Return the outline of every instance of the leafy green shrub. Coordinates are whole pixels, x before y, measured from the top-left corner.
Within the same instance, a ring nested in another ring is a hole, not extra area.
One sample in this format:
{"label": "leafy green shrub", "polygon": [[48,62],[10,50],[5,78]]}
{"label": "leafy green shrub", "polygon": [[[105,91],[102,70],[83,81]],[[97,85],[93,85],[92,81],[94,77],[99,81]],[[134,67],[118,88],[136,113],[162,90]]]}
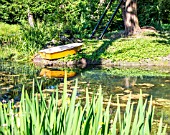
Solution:
{"label": "leafy green shrub", "polygon": [[[30,10],[33,14],[35,21],[39,20],[42,22],[50,22],[54,24],[52,25],[57,25],[57,28],[61,30],[62,32],[69,29],[77,37],[89,37],[89,35],[97,23],[98,20],[102,14],[107,4],[107,2],[106,2],[102,5],[100,5],[98,0],[90,1],[90,2],[85,0],[85,1],[80,0],[76,1],[68,0],[63,1],[61,0],[54,0],[48,1],[42,0],[34,1],[32,0],[28,1],[18,0],[10,1],[4,0],[0,2],[1,7],[0,14],[0,20],[11,24],[16,23],[25,23],[27,22],[27,18],[28,10]],[[118,2],[119,1],[115,1],[112,6],[110,11],[108,12],[107,16],[104,21],[105,23],[101,24],[103,28],[106,24],[106,23],[110,18]],[[111,26],[110,29],[116,28],[120,28],[120,21],[114,21]],[[121,16],[121,15],[120,11],[118,16],[117,14],[117,20],[121,20]],[[121,27],[123,23],[121,21]]]}
{"label": "leafy green shrub", "polygon": [[[122,118],[120,107],[119,98],[117,101],[117,108],[115,111],[115,116],[111,116],[110,112],[111,106],[111,99],[108,101],[106,108],[103,104],[103,96],[100,88],[98,95],[95,96],[90,100],[87,89],[85,104],[84,107],[81,103],[81,100],[77,101],[76,99],[77,89],[77,81],[70,101],[68,100],[67,91],[67,82],[65,78],[64,89],[62,99],[59,99],[58,91],[56,88],[56,93],[49,97],[48,99],[44,98],[41,87],[41,84],[38,83],[40,95],[41,95],[39,99],[37,94],[34,93],[34,84],[33,89],[32,95],[30,98],[23,88],[21,102],[20,101],[19,111],[14,107],[12,103],[4,104],[0,103],[0,114],[1,118],[0,123],[0,132],[3,134],[56,134],[77,135],[81,134],[85,135],[90,134],[105,134],[103,135],[112,134],[114,135],[119,134],[123,135],[128,134],[134,135],[135,134],[140,134],[140,135],[153,133],[155,134],[156,132],[152,130],[153,117],[154,113],[154,109],[152,106],[152,97],[150,103],[147,108],[147,99],[143,104],[142,95],[140,98],[137,105],[136,110],[134,117],[133,116],[134,107],[134,103],[129,99],[127,103],[125,111]],[[160,134],[165,135],[166,133],[166,127],[162,130],[162,119],[161,119],[158,130],[157,134],[160,135]]]}
{"label": "leafy green shrub", "polygon": [[159,4],[160,16],[162,23],[169,24],[170,24],[170,7],[169,0],[159,0]]}
{"label": "leafy green shrub", "polygon": [[148,25],[156,27],[158,29],[162,28],[161,27],[161,23],[166,23],[166,24],[170,23],[170,7],[168,2],[170,1],[166,0],[153,0],[155,1],[151,0],[152,1],[148,0],[141,0],[139,1],[138,2],[138,14],[140,25],[143,26]]}
{"label": "leafy green shrub", "polygon": [[[12,24],[26,22],[27,18],[28,10],[32,12],[35,20],[45,21],[45,22],[49,21],[55,24],[60,27],[63,31],[66,29],[72,30],[75,35],[79,37],[88,37],[91,32],[102,14],[106,6],[109,1],[105,1],[103,4],[99,4],[98,0],[89,1],[85,0],[79,0],[75,1],[71,0],[52,0],[48,1],[44,0],[31,0],[27,1],[19,0],[0,0],[0,21]],[[170,9],[169,5],[168,0],[158,0],[154,1],[144,0],[140,0],[138,3],[138,14],[141,26],[147,25],[151,25],[155,26],[160,27],[160,23],[169,23],[169,18]],[[108,30],[119,29],[123,28],[122,16],[120,10],[119,11],[116,16]],[[119,1],[114,1],[104,20],[105,23],[101,23],[102,28],[104,27],[110,18],[116,7]]]}
{"label": "leafy green shrub", "polygon": [[32,53],[32,55],[37,51],[41,49],[45,46],[47,42],[52,40],[57,34],[57,28],[56,30],[55,26],[48,26],[48,24],[46,25],[45,23],[41,23],[37,22],[35,25],[35,27],[31,27],[27,25],[22,27],[21,28],[22,37],[21,38],[21,42],[22,43],[18,44],[18,48],[24,51],[24,52],[28,52]]}

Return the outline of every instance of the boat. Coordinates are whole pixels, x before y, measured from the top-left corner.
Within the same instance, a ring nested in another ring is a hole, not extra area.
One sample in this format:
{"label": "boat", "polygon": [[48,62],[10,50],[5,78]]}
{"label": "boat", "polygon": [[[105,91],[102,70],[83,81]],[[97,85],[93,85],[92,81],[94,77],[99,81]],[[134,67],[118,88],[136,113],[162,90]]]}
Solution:
{"label": "boat", "polygon": [[65,73],[67,73],[67,78],[73,77],[77,74],[73,71],[67,71],[57,70],[53,69],[43,68],[40,73],[40,76],[42,76],[50,78],[64,78],[65,77]]}
{"label": "boat", "polygon": [[46,49],[40,50],[39,53],[41,57],[41,58],[50,60],[57,59],[68,56],[68,55],[72,55],[78,52],[81,48],[83,43],[71,43],[73,44],[68,44],[59,46],[53,47]]}

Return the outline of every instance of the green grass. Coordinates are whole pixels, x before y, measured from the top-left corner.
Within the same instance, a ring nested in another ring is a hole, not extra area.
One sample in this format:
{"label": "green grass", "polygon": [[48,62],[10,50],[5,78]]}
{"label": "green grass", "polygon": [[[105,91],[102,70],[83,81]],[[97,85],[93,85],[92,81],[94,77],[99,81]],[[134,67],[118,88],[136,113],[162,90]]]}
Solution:
{"label": "green grass", "polygon": [[27,56],[23,51],[22,53],[21,48],[18,47],[18,44],[20,44],[21,38],[21,33],[20,26],[18,25],[11,25],[4,23],[0,22],[0,59],[16,61],[21,61],[28,60],[30,56]]}
{"label": "green grass", "polygon": [[[57,37],[58,37],[58,31],[56,26],[51,24],[50,26],[44,23],[36,21],[34,29],[27,24],[19,25],[11,25],[0,22],[0,40],[1,52],[6,52],[1,55],[0,53],[0,58],[5,59],[10,59],[18,61],[26,61],[31,60],[32,57],[41,49],[46,46],[46,43]],[[7,53],[6,54],[6,55],[3,54]],[[12,52],[12,56],[11,54]]]}
{"label": "green grass", "polygon": [[0,59],[9,61],[13,61],[17,62],[22,61],[20,62],[24,61],[28,61],[30,60],[30,56],[28,54],[30,53],[26,53],[21,51],[15,47],[11,45],[8,45],[0,47]]}
{"label": "green grass", "polygon": [[99,40],[92,40],[86,39],[84,40],[84,44],[81,52],[73,56],[66,57],[65,60],[85,58],[90,60],[94,60],[109,59],[114,62],[122,61],[133,62],[137,62],[139,61],[148,59],[156,61],[157,60],[161,57],[164,57],[170,54],[170,40],[168,32],[160,33],[156,33],[146,32],[136,37],[131,37],[114,39],[112,40],[110,36],[109,39]]}
{"label": "green grass", "polygon": [[[119,61],[138,61],[146,59],[156,60],[162,57],[166,56],[170,54],[170,35],[168,31],[164,31],[159,33],[146,33],[133,37],[124,38],[112,39],[112,33],[106,34],[106,36],[109,35],[108,39],[100,40],[94,40],[84,39],[84,44],[81,52],[63,59],[67,60],[73,60],[77,59],[84,58],[91,60],[109,59],[114,62]],[[37,26],[34,28],[29,28],[28,26],[24,26],[22,29],[17,25],[11,25],[0,23],[0,43],[3,47],[0,52],[6,52],[6,56],[5,53],[1,53],[0,58],[6,58],[6,59],[10,58],[12,52],[14,51],[13,59],[15,60],[19,59],[20,60],[28,60],[49,41],[56,36],[57,31],[53,28],[51,34],[49,28],[44,25],[46,24],[37,23]],[[165,29],[170,25],[164,25]],[[113,31],[113,36],[115,33]],[[19,58],[22,57],[23,59]]]}
{"label": "green grass", "polygon": [[1,25],[0,30],[0,36],[6,36],[18,33],[18,32],[20,28],[20,26],[18,25],[11,25],[4,23],[0,22],[0,27]]}
{"label": "green grass", "polygon": [[[11,25],[4,23],[0,22],[0,59],[16,61],[27,61],[31,60],[31,59],[36,52],[38,48],[39,44],[36,44],[38,40],[34,41],[36,39],[42,40],[43,39],[39,39],[37,36],[41,36],[38,32],[36,33],[36,31],[38,28],[33,31],[28,27],[27,31],[23,29],[23,26],[17,25]],[[36,46],[32,46],[33,43]],[[32,34],[34,37],[35,38],[32,38]],[[30,40],[26,39],[29,38]],[[36,36],[34,34],[38,35]],[[37,49],[36,47],[37,45]]]}
{"label": "green grass", "polygon": [[[63,90],[62,98],[59,98],[58,89],[56,89],[56,92],[50,96],[46,98],[43,96],[43,92],[41,87],[42,83],[37,82],[40,98],[38,94],[34,92],[38,90],[35,89],[35,83],[33,82],[32,94],[29,97],[23,87],[21,100],[19,107],[15,107],[12,102],[5,104],[0,103],[0,133],[5,135],[12,134],[51,134],[80,135],[88,135],[99,134],[106,135],[110,134],[117,135],[117,134],[124,135],[144,134],[149,135],[149,134],[166,135],[166,125],[163,129],[162,117],[159,124],[156,128],[151,127],[153,126],[154,107],[152,105],[152,97],[149,102],[142,99],[142,93],[139,99],[137,106],[131,100],[130,96],[123,114],[122,113],[122,108],[120,107],[119,98],[117,98],[117,108],[111,107],[111,97],[106,106],[103,103],[103,96],[101,88],[100,88],[98,93],[91,98],[88,93],[88,88],[87,90],[85,99],[77,99],[76,95],[77,93],[77,86],[78,82],[76,80],[75,86],[71,98],[68,97],[67,92],[67,81],[65,77],[64,89]],[[110,110],[114,111],[111,115]],[[81,104],[85,101],[84,105]]]}
{"label": "green grass", "polygon": [[0,22],[0,45],[8,45],[12,44],[17,41],[19,41],[20,33],[20,26],[18,25],[11,25],[4,23]]}
{"label": "green grass", "polygon": [[170,53],[170,47],[169,40],[165,38],[161,38],[160,35],[156,35],[152,36],[148,35],[150,36],[143,36],[135,38],[122,38],[115,40],[103,40],[99,41],[95,40],[85,40],[84,43],[82,54],[78,54],[78,57],[84,57],[88,59],[94,59],[92,60],[101,59],[110,59],[113,61],[139,61],[145,59],[149,59],[156,60],[160,57],[169,55]]}

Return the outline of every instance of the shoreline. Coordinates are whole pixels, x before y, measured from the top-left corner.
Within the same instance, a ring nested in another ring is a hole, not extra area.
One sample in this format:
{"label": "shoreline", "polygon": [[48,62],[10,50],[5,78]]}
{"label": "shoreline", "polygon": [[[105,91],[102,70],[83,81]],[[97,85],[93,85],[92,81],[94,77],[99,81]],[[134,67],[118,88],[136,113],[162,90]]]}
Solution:
{"label": "shoreline", "polygon": [[65,61],[60,59],[54,60],[47,60],[40,57],[40,55],[36,55],[32,60],[33,63],[38,66],[43,67],[48,67],[46,66],[54,67],[58,67],[56,66],[63,67],[61,66],[70,67],[79,67],[83,68],[89,65],[98,65],[111,67],[116,66],[122,66],[127,67],[131,66],[136,67],[149,66],[149,67],[153,66],[164,67],[170,67],[170,55],[169,55],[165,57],[161,57],[157,60],[155,60],[147,59],[135,62],[119,61],[114,61],[114,62],[109,59],[90,60],[88,59],[82,58],[78,60],[69,61]]}

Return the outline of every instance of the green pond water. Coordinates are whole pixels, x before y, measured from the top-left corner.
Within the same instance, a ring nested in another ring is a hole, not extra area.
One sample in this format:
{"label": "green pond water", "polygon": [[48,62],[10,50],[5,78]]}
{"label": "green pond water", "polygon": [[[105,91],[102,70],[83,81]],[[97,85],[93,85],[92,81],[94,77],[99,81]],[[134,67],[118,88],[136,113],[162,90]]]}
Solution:
{"label": "green pond water", "polygon": [[[113,99],[116,98],[116,95],[119,95],[122,102],[126,102],[130,92],[132,93],[132,99],[138,99],[140,90],[142,90],[143,96],[149,99],[152,95],[154,100],[153,103],[157,106],[158,110],[156,113],[156,117],[160,117],[164,112],[164,118],[166,123],[170,124],[170,68],[168,67],[115,67],[109,68],[103,67],[97,66],[99,67],[88,67],[83,69],[75,68],[43,68],[32,65],[34,64],[22,63],[4,62],[0,62],[0,102],[7,102],[14,99],[14,103],[20,101],[21,91],[24,85],[26,90],[31,91],[33,78],[36,78],[37,81],[43,80],[43,84],[42,88],[44,89],[44,93],[47,92],[49,93],[57,87],[58,87],[60,92],[62,92],[63,86],[63,78],[61,77],[64,71],[67,71],[69,77],[68,80],[68,89],[70,93],[73,89],[75,84],[75,80],[78,79],[78,90],[77,97],[84,97],[85,95],[86,89],[88,86],[88,90],[91,95],[96,93],[101,85],[105,102],[112,95]],[[52,76],[57,74],[60,76],[59,78]]]}
{"label": "green pond water", "polygon": [[[31,64],[23,63],[1,62],[0,65],[0,98],[2,99],[3,95],[7,94],[11,94],[10,92],[17,94],[17,92],[21,93],[20,92],[23,86],[28,89],[32,86],[32,82],[33,78],[38,78],[38,80],[44,80],[43,87],[45,89],[50,89],[54,88],[64,81],[62,77],[58,78],[52,75],[45,75],[51,73],[50,71],[54,72],[54,74],[58,74],[58,71],[64,72],[66,70],[69,76],[70,71],[73,75],[67,80],[73,82],[77,77],[79,84],[79,89],[84,89],[88,87],[90,92],[96,92],[101,84],[104,95],[109,96],[111,95],[127,93],[131,91],[133,94],[138,93],[141,89],[143,92],[153,96],[153,98],[161,98],[170,100],[170,71],[169,67],[160,68],[156,67],[145,67],[141,68],[123,67],[105,68],[99,67],[88,67],[84,69],[80,69],[72,68],[74,69],[66,68],[45,68],[37,67]],[[45,72],[42,73],[42,70],[45,70]],[[74,81],[71,85],[74,86]],[[79,95],[81,94],[81,90],[80,91]]]}

